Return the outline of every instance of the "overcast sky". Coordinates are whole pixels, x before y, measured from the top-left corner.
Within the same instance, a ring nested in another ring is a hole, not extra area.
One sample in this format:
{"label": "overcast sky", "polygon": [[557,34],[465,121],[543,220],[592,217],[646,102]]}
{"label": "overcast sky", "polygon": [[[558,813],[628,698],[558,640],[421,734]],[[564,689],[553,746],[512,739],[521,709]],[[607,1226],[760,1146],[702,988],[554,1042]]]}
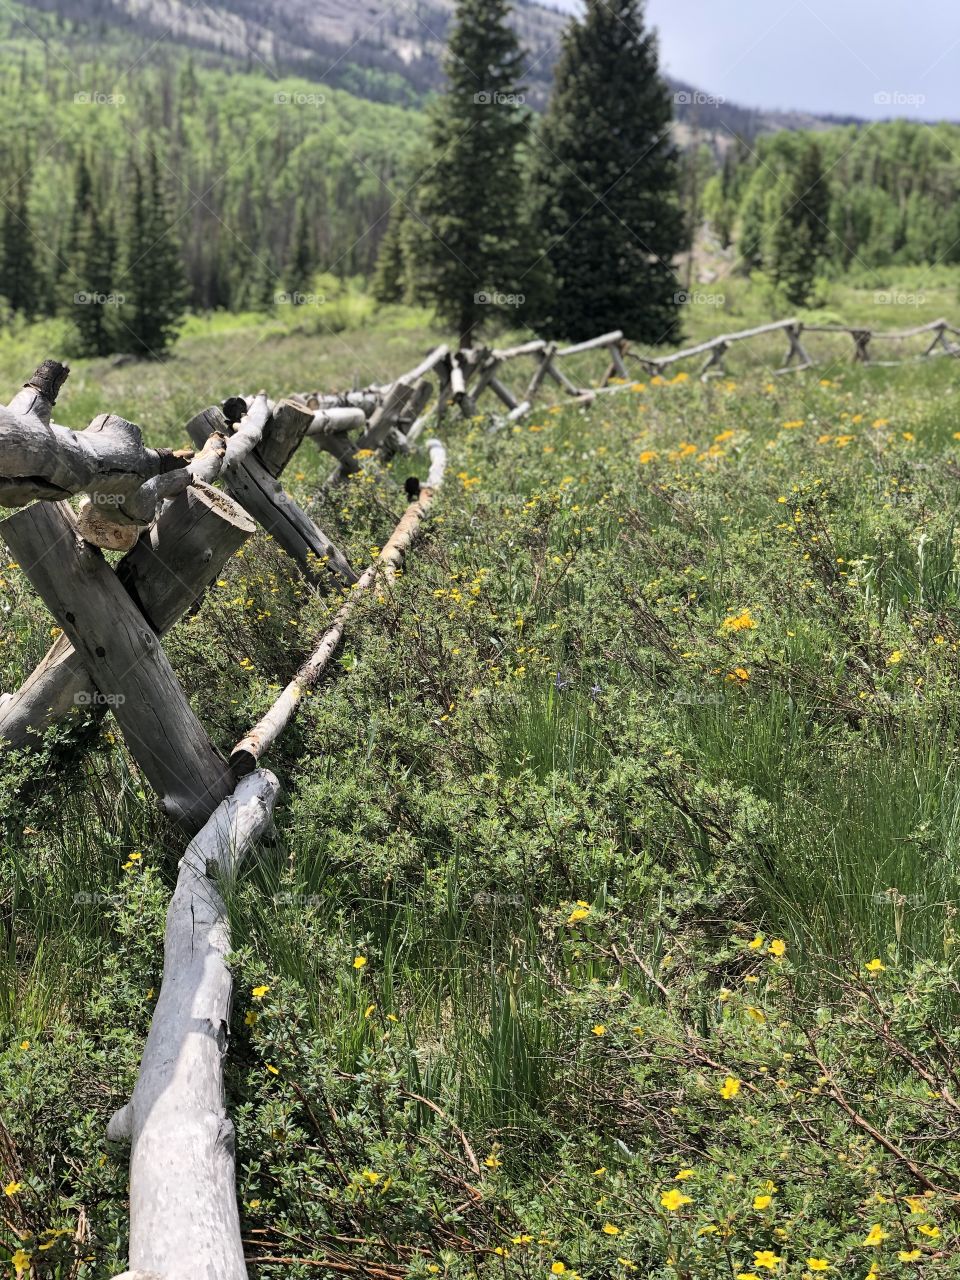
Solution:
{"label": "overcast sky", "polygon": [[[707,93],[717,94],[741,105],[874,117],[898,115],[908,118],[960,120],[960,3],[956,0],[725,0],[647,0],[648,20],[660,30],[664,69]],[[546,0],[553,7],[577,13],[580,0]]]}

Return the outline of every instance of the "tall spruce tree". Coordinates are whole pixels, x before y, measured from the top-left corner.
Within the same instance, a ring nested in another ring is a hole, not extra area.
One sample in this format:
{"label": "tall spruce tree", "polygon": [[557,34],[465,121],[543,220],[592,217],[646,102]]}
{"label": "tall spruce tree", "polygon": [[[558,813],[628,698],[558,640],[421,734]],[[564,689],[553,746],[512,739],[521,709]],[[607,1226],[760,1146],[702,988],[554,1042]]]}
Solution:
{"label": "tall spruce tree", "polygon": [[782,194],[775,221],[770,236],[769,264],[773,277],[783,289],[791,305],[802,306],[809,302],[820,263],[828,248],[830,196],[825,174],[821,147],[812,139],[804,147],[789,191]]}
{"label": "tall spruce tree", "polygon": [[116,235],[112,214],[102,219],[95,204],[91,201],[80,222],[76,242],[76,265],[70,277],[79,282],[72,314],[78,333],[80,356],[106,356],[126,344],[118,339],[116,320],[116,299],[113,292],[116,267]]}
{"label": "tall spruce tree", "polygon": [[555,283],[551,303],[539,318],[539,327],[549,335],[580,341],[620,327],[630,339],[650,343],[666,342],[678,336],[681,298],[673,264],[687,242],[678,195],[680,182],[679,154],[671,139],[672,102],[659,72],[656,36],[644,27],[644,0],[587,0],[586,16],[568,29],[557,68],[554,94],[542,125],[533,181],[533,202]]}
{"label": "tall spruce tree", "polygon": [[146,177],[135,160],[131,162],[132,183],[127,230],[125,239],[124,270],[116,288],[124,296],[119,315],[123,326],[120,341],[124,347],[144,356],[160,356],[174,340],[181,324],[185,308],[186,288],[180,253],[156,156],[151,152]]}
{"label": "tall spruce tree", "polygon": [[316,266],[316,257],[314,231],[306,207],[306,202],[302,198],[298,203],[291,257],[287,273],[287,280],[294,303],[299,304],[305,294],[309,293],[311,280]]}
{"label": "tall spruce tree", "polygon": [[406,293],[406,260],[404,248],[404,232],[406,209],[402,203],[397,203],[390,212],[385,232],[381,241],[375,271],[370,285],[374,298],[382,304],[398,303],[403,301]]}
{"label": "tall spruce tree", "polygon": [[419,299],[433,304],[442,320],[456,326],[462,346],[471,346],[475,331],[494,314],[522,315],[517,299],[524,294],[524,274],[538,256],[531,250],[528,225],[523,215],[523,185],[519,149],[527,131],[526,111],[519,82],[522,61],[519,43],[507,20],[511,6],[507,0],[459,0],[446,62],[448,88],[435,105],[430,119],[428,167],[416,187],[415,224],[409,237],[409,273]]}
{"label": "tall spruce tree", "polygon": [[14,312],[29,316],[37,313],[40,289],[29,205],[29,183],[25,174],[18,181],[14,192],[6,197],[0,232],[0,297],[4,298]]}

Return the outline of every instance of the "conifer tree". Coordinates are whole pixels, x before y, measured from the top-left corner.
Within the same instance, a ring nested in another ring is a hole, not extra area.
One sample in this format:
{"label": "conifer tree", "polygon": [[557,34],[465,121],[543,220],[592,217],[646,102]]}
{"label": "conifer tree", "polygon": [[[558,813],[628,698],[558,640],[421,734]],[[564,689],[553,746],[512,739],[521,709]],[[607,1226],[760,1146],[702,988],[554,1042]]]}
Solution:
{"label": "conifer tree", "polygon": [[587,0],[585,17],[569,27],[557,68],[554,93],[541,129],[533,183],[534,206],[555,282],[552,303],[540,318],[540,328],[551,336],[582,340],[619,327],[633,340],[659,344],[677,337],[680,301],[673,263],[687,241],[678,196],[680,177],[678,152],[671,139],[672,102],[659,72],[656,36],[645,28],[643,0]]}
{"label": "conifer tree", "polygon": [[185,306],[186,288],[178,243],[176,239],[156,156],[151,153],[146,176],[135,161],[131,163],[132,185],[125,245],[124,268],[117,287],[123,299],[119,315],[125,330],[121,339],[124,347],[144,356],[160,356],[173,341],[182,321]]}
{"label": "conifer tree", "polygon": [[312,224],[307,213],[305,201],[301,199],[298,203],[292,253],[287,274],[287,282],[295,302],[299,302],[303,294],[309,292],[309,287],[316,265],[315,244]]}
{"label": "conifer tree", "polygon": [[790,303],[802,307],[809,302],[819,265],[828,248],[830,196],[825,176],[821,147],[812,139],[805,145],[788,192],[782,195],[770,236],[770,267],[773,277],[783,288]]}
{"label": "conifer tree", "polygon": [[23,176],[18,181],[14,192],[6,197],[2,222],[0,226],[0,293],[13,311],[29,317],[36,313],[39,293],[39,275],[37,270],[34,238],[32,233],[29,205],[29,185],[27,177]]}
{"label": "conifer tree", "polygon": [[519,318],[517,299],[524,294],[524,274],[535,260],[523,211],[523,187],[519,148],[527,133],[527,116],[520,87],[521,55],[517,38],[508,24],[509,0],[459,0],[446,63],[448,87],[433,109],[429,127],[428,167],[416,187],[416,224],[408,238],[410,273],[418,299],[433,303],[443,321],[455,325],[462,345],[471,346],[476,328],[497,312]]}
{"label": "conifer tree", "polygon": [[103,356],[125,345],[121,339],[118,345],[116,318],[116,300],[113,292],[116,267],[116,235],[112,214],[102,219],[95,204],[91,201],[81,220],[76,239],[76,265],[70,277],[79,282],[72,314],[79,336],[79,354],[87,356]]}
{"label": "conifer tree", "polygon": [[371,288],[374,297],[382,304],[399,303],[403,301],[406,293],[406,268],[404,246],[404,225],[406,211],[402,203],[396,205],[390,213],[386,231],[381,242]]}

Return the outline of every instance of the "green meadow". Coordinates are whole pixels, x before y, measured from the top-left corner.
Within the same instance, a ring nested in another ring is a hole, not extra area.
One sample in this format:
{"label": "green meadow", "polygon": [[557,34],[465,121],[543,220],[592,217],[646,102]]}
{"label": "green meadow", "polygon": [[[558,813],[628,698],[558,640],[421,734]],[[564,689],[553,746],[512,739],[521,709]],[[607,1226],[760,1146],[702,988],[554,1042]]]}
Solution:
{"label": "green meadow", "polygon": [[[957,943],[960,866],[960,417],[952,358],[855,368],[849,340],[810,336],[817,369],[774,378],[787,344],[777,337],[732,350],[726,376],[700,383],[695,362],[583,405],[544,405],[518,425],[488,414],[444,423],[448,478],[403,574],[359,609],[332,671],[267,762],[284,784],[275,827],[229,890],[237,983],[226,1091],[235,1123],[243,1236],[257,1280],[319,1276],[704,1280],[959,1276],[960,972]],[[76,721],[30,756],[5,758],[0,776],[0,1271],[27,1255],[34,1276],[92,1280],[123,1270],[127,1227],[127,1156],[106,1144],[105,1121],[131,1090],[161,977],[163,919],[181,848],[111,724]],[[337,389],[395,377],[441,337],[424,312],[383,310],[347,288],[321,310],[192,320],[167,364],[78,360],[56,413],[74,428],[107,409],[142,423],[151,444],[184,446],[184,423],[203,406],[238,392]],[[228,751],[288,681],[340,602],[299,582],[272,541],[253,538],[166,648],[213,741]],[[423,456],[366,462],[358,478],[318,500],[329,458],[307,445],[289,470],[291,491],[360,566],[370,562],[404,508],[403,480],[425,470]],[[882,286],[924,299],[899,307],[854,284],[825,286],[816,318],[898,329],[956,313],[956,274],[902,270]],[[50,645],[52,621],[7,553],[0,554],[0,690],[14,690]],[[710,285],[725,301],[687,309],[691,340],[773,319],[762,290],[741,280]],[[0,338],[5,397],[57,346],[55,320]],[[876,349],[879,358],[916,355],[918,341]],[[602,358],[587,359],[570,376],[598,379]]]}

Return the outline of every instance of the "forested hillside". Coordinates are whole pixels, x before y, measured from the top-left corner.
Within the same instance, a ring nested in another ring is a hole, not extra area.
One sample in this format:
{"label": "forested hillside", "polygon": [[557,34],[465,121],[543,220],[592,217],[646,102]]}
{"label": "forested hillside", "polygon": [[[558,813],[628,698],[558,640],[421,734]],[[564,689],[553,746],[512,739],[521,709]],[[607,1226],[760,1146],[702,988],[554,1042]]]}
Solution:
{"label": "forested hillside", "polygon": [[945,123],[934,125],[896,121],[864,128],[852,126],[814,135],[786,132],[758,139],[751,152],[744,148],[730,152],[721,174],[711,182],[705,194],[706,212],[725,243],[735,242],[745,266],[778,269],[782,252],[790,248],[777,238],[798,203],[823,209],[813,250],[828,266],[839,269],[960,261],[960,126]]}
{"label": "forested hillside", "polygon": [[[27,294],[34,314],[51,314],[84,283],[78,277],[76,187],[82,160],[89,173],[90,197],[78,203],[95,208],[104,238],[115,238],[116,261],[120,263],[132,213],[134,164],[147,169],[154,154],[188,280],[188,303],[193,309],[252,307],[271,302],[279,289],[304,289],[317,270],[345,276],[369,272],[376,256],[382,219],[401,191],[397,186],[420,132],[419,113],[370,102],[302,80],[278,79],[258,69],[242,74],[194,61],[185,51],[154,49],[148,64],[122,42],[105,41],[100,45],[12,38],[0,44],[0,157],[4,186],[0,295]],[[113,289],[122,292],[122,281],[113,272]]]}

